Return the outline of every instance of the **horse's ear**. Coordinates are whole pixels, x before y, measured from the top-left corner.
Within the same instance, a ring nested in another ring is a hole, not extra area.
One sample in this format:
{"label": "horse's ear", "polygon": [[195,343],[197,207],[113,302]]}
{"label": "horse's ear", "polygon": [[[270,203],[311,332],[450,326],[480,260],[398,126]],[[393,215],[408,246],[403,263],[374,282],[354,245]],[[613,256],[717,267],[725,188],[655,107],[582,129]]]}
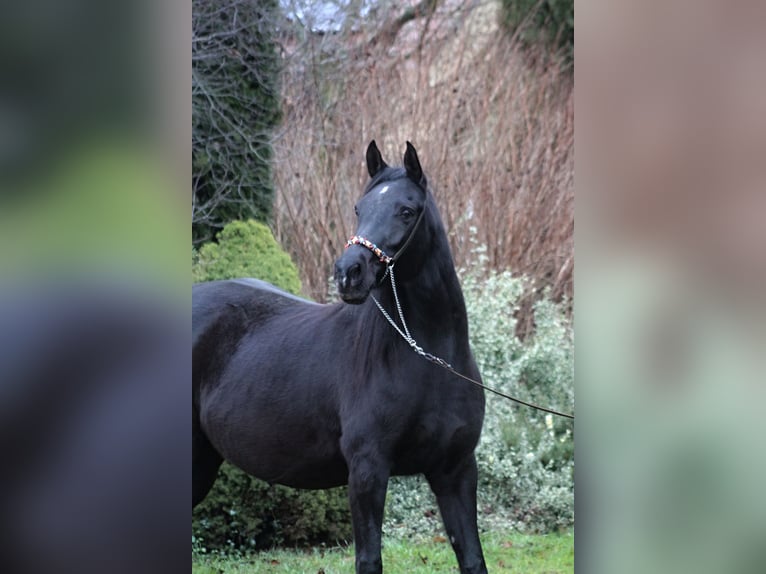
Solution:
{"label": "horse's ear", "polygon": [[425,188],[427,184],[426,179],[424,175],[415,148],[408,140],[406,143],[406,149],[403,160],[404,165],[407,175],[411,180]]}
{"label": "horse's ear", "polygon": [[370,177],[374,177],[378,172],[387,166],[376,144],[375,140],[372,140],[368,146],[366,153],[366,159],[368,172]]}

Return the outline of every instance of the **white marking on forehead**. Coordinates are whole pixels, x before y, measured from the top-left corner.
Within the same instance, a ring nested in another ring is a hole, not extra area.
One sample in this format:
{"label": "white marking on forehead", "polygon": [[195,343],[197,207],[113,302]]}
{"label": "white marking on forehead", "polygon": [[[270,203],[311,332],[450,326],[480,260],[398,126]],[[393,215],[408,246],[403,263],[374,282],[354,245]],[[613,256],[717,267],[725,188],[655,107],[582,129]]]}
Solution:
{"label": "white marking on forehead", "polygon": [[388,191],[389,187],[390,186],[386,185],[380,190],[379,195],[383,195],[384,194]]}

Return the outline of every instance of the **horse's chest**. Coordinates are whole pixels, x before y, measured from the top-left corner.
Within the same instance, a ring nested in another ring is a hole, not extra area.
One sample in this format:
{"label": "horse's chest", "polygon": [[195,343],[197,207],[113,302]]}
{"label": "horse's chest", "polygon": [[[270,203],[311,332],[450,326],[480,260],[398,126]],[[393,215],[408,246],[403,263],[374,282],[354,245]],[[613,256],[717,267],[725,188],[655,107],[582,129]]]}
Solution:
{"label": "horse's chest", "polygon": [[480,435],[483,416],[483,395],[447,379],[435,378],[432,369],[426,362],[421,370],[418,362],[406,376],[388,375],[372,381],[369,386],[378,390],[366,394],[350,408],[344,409],[343,432],[349,444],[367,446],[379,451],[392,462],[394,474],[412,474],[423,473],[449,460],[462,460],[474,451]]}
{"label": "horse's chest", "polygon": [[460,459],[474,450],[479,436],[480,428],[471,417],[462,416],[458,413],[433,411],[424,413],[414,419],[412,424],[403,430],[397,441],[393,453],[395,474],[410,474],[422,472],[446,460]]}

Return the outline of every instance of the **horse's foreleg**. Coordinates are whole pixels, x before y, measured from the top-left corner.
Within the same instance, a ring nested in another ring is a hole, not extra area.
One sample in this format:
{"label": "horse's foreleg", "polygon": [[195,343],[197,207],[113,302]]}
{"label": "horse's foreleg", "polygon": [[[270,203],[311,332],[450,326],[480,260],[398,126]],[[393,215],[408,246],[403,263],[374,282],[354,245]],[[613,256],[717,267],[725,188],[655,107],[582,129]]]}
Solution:
{"label": "horse's foreleg", "polygon": [[475,457],[471,455],[469,459],[449,471],[439,471],[432,473],[426,477],[436,496],[446,531],[457,558],[461,574],[486,574],[487,570],[478,534],[476,501],[477,473]]}
{"label": "horse's foreleg", "polygon": [[380,457],[370,453],[351,453],[345,452],[349,469],[349,497],[355,544],[356,574],[382,574],[381,545],[381,532],[385,499],[389,474],[388,466]]}

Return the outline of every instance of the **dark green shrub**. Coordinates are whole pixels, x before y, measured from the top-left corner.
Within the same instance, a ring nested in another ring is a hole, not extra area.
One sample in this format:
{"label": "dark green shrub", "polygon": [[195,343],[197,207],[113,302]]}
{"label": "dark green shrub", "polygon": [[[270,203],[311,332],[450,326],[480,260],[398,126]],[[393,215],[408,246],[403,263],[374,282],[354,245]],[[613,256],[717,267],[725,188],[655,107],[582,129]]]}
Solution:
{"label": "dark green shrub", "polygon": [[225,462],[220,470],[216,482],[204,501],[193,512],[192,531],[196,552],[225,551],[244,551],[278,545],[297,546],[324,543],[332,544],[351,540],[351,525],[346,489],[340,488],[322,491],[302,491],[278,485],[270,486],[266,483],[250,476]]}
{"label": "dark green shrub", "polygon": [[571,62],[574,54],[574,0],[501,0],[501,23],[510,34],[516,34],[525,44],[541,44],[560,51],[567,62]]}
{"label": "dark green shrub", "polygon": [[192,268],[193,280],[198,282],[245,277],[253,277],[267,281],[289,292],[296,294],[300,293],[301,285],[297,269],[286,252],[278,244],[267,226],[253,220],[231,222],[217,235],[217,243],[208,243],[202,246],[197,253],[193,252]]}
{"label": "dark green shrub", "polygon": [[[192,513],[193,550],[197,552],[220,551],[241,551],[278,544],[289,546],[346,541],[351,539],[351,525],[346,488],[341,488],[324,491],[301,491],[281,486],[271,486],[224,462],[216,481],[206,498]],[[263,224],[252,220],[247,222],[237,221],[228,224],[218,235],[218,243],[207,243],[198,250],[192,249],[192,272],[195,282],[241,277],[257,277],[297,295],[301,287],[296,267],[274,239],[269,229]]]}

